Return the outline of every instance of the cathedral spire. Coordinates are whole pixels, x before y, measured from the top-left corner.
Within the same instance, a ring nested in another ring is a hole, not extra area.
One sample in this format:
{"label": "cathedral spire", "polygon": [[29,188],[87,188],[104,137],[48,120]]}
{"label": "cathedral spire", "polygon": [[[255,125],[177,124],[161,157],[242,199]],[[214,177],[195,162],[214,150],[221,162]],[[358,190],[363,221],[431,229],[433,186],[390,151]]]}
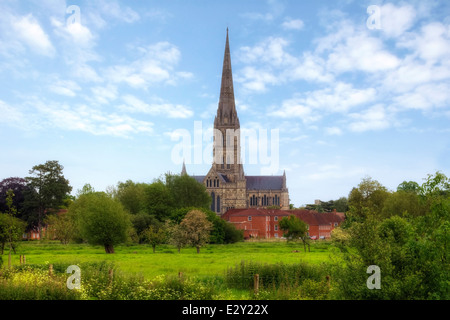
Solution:
{"label": "cathedral spire", "polygon": [[220,96],[217,114],[215,121],[215,125],[230,125],[239,127],[239,118],[238,120],[235,104],[234,90],[233,83],[230,49],[229,41],[228,28],[227,29],[226,41],[224,57],[221,83]]}
{"label": "cathedral spire", "polygon": [[186,166],[185,167],[185,162],[183,159],[183,164],[181,174],[181,176],[186,175],[187,175]]}

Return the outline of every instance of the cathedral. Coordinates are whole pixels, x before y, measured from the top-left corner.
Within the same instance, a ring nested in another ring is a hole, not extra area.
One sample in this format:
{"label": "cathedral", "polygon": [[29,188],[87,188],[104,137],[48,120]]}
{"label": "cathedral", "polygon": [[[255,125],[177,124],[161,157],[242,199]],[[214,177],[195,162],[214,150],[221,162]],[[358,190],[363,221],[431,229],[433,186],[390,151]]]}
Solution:
{"label": "cathedral", "polygon": [[[212,167],[205,176],[193,176],[198,182],[204,184],[212,199],[211,210],[221,216],[231,209],[264,208],[276,206],[284,210],[289,209],[289,195],[286,183],[286,176],[285,172],[280,176],[246,176],[244,170],[240,156],[240,138],[239,133],[240,125],[235,103],[229,41],[227,28],[226,41],[221,83],[220,96],[217,112],[214,122],[213,161]],[[182,174],[187,174],[184,163],[183,165]]]}

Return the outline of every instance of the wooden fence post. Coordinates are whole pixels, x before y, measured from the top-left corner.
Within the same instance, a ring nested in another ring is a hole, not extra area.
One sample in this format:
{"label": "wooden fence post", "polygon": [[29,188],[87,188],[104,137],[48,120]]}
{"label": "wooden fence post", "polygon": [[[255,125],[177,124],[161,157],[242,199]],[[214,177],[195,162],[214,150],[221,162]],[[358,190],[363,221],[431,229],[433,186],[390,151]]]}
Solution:
{"label": "wooden fence post", "polygon": [[49,275],[52,276],[53,274],[53,266],[51,263],[49,266]]}
{"label": "wooden fence post", "polygon": [[254,293],[257,294],[258,294],[259,290],[259,274],[255,274],[254,277]]}
{"label": "wooden fence post", "polygon": [[113,280],[113,269],[109,269],[108,273],[109,279],[110,284],[112,284]]}
{"label": "wooden fence post", "polygon": [[23,255],[23,264],[26,264],[26,257],[27,256]]}

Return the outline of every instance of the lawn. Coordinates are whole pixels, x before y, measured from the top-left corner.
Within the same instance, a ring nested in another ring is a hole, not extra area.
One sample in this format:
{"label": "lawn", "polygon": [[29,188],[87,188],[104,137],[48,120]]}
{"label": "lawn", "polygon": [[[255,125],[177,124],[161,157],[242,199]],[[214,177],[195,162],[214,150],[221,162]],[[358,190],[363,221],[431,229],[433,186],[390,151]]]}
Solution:
{"label": "lawn", "polygon": [[[157,246],[155,254],[149,245],[115,246],[115,254],[106,254],[103,247],[84,244],[73,244],[63,245],[58,242],[48,241],[31,241],[21,243],[12,259],[13,266],[19,264],[19,255],[25,255],[27,264],[42,264],[65,263],[74,264],[86,262],[99,262],[104,261],[113,262],[120,271],[127,274],[140,274],[147,278],[152,278],[159,275],[176,275],[180,272],[188,276],[204,277],[223,276],[228,268],[235,266],[243,261],[249,262],[272,263],[282,262],[286,264],[303,262],[314,264],[329,261],[330,257],[329,243],[324,241],[318,241],[311,244],[311,252],[304,252],[302,243],[287,243],[283,241],[271,242],[243,242],[225,245],[209,245],[201,249],[198,255],[195,248],[182,248],[180,254],[174,246],[166,245]],[[7,251],[3,256],[4,266],[8,262]]]}

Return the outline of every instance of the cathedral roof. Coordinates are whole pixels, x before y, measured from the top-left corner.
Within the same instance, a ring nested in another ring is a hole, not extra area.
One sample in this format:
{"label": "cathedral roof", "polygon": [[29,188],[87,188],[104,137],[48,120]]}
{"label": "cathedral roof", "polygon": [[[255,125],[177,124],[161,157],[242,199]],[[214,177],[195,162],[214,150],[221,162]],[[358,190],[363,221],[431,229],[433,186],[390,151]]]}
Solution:
{"label": "cathedral roof", "polygon": [[283,176],[246,176],[247,184],[247,190],[279,190],[283,189]]}

